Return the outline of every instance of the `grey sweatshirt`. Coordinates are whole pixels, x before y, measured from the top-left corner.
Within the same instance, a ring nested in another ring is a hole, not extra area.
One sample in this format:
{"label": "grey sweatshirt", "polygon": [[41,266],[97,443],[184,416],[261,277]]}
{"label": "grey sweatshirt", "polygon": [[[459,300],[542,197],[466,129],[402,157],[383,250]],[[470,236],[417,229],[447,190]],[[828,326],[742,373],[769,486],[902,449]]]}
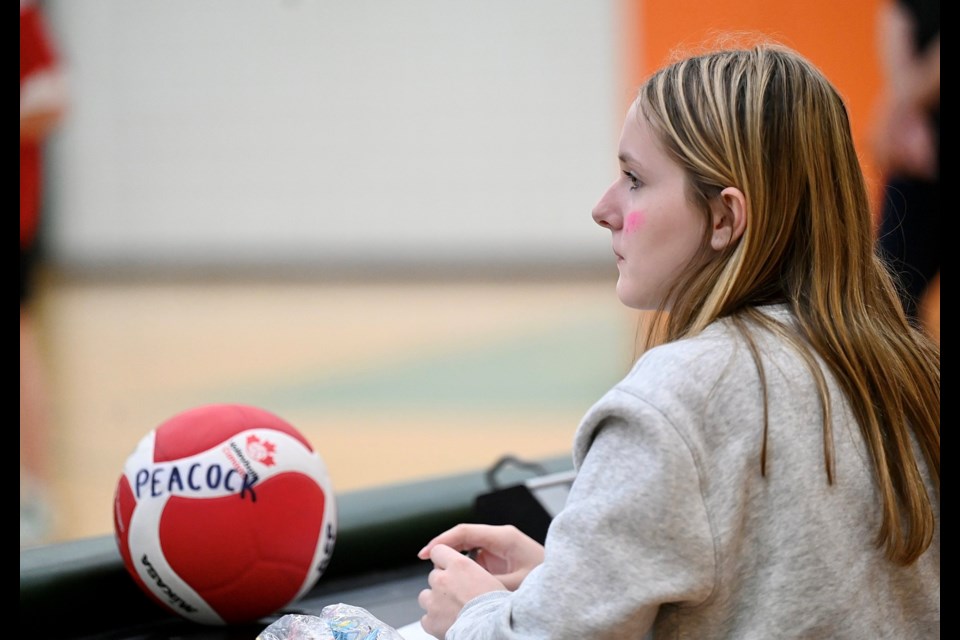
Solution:
{"label": "grey sweatshirt", "polygon": [[[513,594],[505,591],[484,594],[467,603],[447,636],[448,640],[601,638],[754,639],[791,638],[940,638],[940,565],[939,498],[927,482],[938,519],[934,543],[915,564],[904,568],[889,562],[875,544],[881,517],[869,456],[845,398],[829,374],[835,465],[834,484],[827,483],[821,408],[812,375],[793,348],[761,329],[753,332],[761,351],[768,392],[769,425],[766,476],[761,475],[763,404],[759,375],[744,339],[724,320],[695,337],[648,350],[627,376],[588,411],[576,434],[573,451],[577,475],[565,507],[552,522],[545,544],[545,559]],[[793,320],[785,307],[769,307],[766,311],[786,324]]]}

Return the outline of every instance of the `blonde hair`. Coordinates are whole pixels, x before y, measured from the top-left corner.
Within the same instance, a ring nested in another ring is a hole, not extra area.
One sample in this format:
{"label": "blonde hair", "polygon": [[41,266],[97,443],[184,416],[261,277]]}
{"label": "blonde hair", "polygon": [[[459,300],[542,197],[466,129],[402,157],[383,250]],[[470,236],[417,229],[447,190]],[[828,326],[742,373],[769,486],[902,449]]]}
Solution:
{"label": "blonde hair", "polygon": [[[891,277],[875,252],[870,207],[843,100],[827,79],[807,60],[785,47],[766,43],[744,48],[717,51],[680,60],[654,74],[639,90],[637,115],[650,122],[667,151],[687,171],[689,197],[709,215],[709,202],[730,185],[743,191],[747,204],[747,225],[741,238],[705,266],[698,257],[671,291],[669,314],[662,307],[655,316],[662,339],[671,340],[693,335],[719,318],[729,318],[746,338],[763,381],[763,362],[746,326],[755,322],[789,340],[805,358],[819,389],[823,410],[824,455],[828,482],[833,482],[833,457],[829,393],[816,357],[823,359],[850,401],[873,462],[883,515],[877,543],[891,560],[907,565],[930,545],[935,529],[934,507],[912,448],[911,431],[925,460],[936,489],[939,510],[940,446],[940,347],[910,326],[902,310]],[[798,320],[796,329],[779,324],[755,309],[770,302],[788,303]],[[760,468],[765,473],[767,427],[764,423]]]}

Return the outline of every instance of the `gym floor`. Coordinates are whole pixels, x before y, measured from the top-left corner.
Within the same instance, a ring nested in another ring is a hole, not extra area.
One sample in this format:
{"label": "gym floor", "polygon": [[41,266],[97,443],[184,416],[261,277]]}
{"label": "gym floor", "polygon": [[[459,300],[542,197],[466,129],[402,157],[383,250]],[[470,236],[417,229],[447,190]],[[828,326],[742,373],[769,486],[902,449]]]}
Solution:
{"label": "gym floor", "polygon": [[627,370],[633,358],[637,318],[617,301],[613,278],[412,281],[198,280],[123,280],[85,279],[48,273],[41,278],[34,305],[44,392],[50,408],[45,447],[52,526],[45,543],[113,533],[112,496],[126,458],[145,434],[176,413],[202,404],[231,402],[254,405],[273,411],[302,431],[325,460],[336,492],[488,468],[506,453],[530,460],[567,454],[580,416]]}

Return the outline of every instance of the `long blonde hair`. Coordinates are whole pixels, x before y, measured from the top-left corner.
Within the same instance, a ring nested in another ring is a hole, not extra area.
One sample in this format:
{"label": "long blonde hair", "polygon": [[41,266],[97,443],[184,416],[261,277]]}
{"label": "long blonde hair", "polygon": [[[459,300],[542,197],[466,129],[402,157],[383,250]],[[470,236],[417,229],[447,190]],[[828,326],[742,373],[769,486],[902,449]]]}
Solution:
{"label": "long blonde hair", "polygon": [[[785,47],[766,43],[743,48],[717,51],[681,60],[655,73],[640,89],[637,114],[651,123],[665,148],[687,171],[689,197],[709,215],[709,203],[724,187],[738,187],[747,199],[747,225],[741,239],[705,266],[699,258],[672,289],[670,313],[661,309],[656,316],[662,339],[671,340],[693,335],[719,318],[730,318],[747,339],[763,380],[763,363],[746,327],[756,322],[788,339],[803,355],[817,383],[823,408],[824,454],[828,482],[833,482],[833,456],[829,393],[815,356],[822,357],[850,401],[872,459],[884,517],[876,542],[891,560],[907,565],[930,545],[935,530],[934,498],[928,495],[912,446],[911,430],[936,486],[937,512],[939,508],[940,450],[940,347],[910,326],[902,310],[891,277],[875,251],[870,206],[844,103],[835,88],[809,61]],[[798,320],[797,329],[778,324],[755,309],[771,301],[789,304]],[[765,473],[767,427],[764,423],[760,468]]]}

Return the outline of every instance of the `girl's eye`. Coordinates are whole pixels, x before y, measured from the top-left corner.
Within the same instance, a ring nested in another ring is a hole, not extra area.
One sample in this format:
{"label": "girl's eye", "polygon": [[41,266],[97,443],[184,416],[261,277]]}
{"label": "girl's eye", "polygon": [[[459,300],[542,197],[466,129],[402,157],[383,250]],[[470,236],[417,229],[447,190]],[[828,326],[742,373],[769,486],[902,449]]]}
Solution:
{"label": "girl's eye", "polygon": [[623,171],[624,177],[629,181],[630,185],[630,191],[638,189],[642,185],[638,177],[628,171]]}

